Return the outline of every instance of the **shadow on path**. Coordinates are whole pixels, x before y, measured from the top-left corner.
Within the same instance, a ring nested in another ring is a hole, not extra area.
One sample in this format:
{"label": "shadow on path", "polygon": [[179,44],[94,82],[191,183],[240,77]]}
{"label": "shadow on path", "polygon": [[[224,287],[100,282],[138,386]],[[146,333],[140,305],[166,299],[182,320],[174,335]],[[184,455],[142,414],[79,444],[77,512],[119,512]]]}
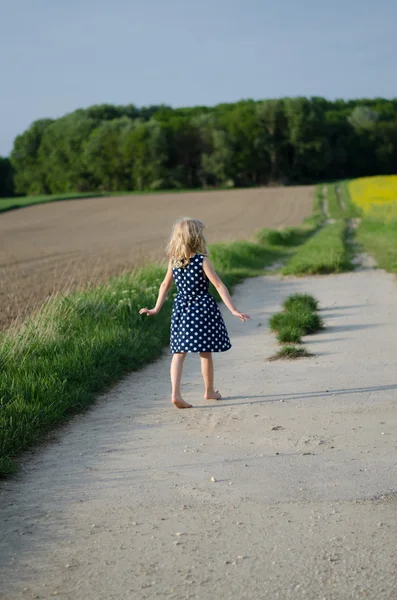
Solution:
{"label": "shadow on path", "polygon": [[[390,391],[397,390],[397,384],[390,385],[344,389],[331,389],[319,391],[281,394],[274,394],[269,397],[265,395],[241,396],[231,396],[212,403],[209,401],[208,405],[194,406],[195,409],[206,409],[236,406],[250,404],[265,403],[283,400],[287,401],[292,400],[307,400],[324,397],[328,395],[335,396],[351,395],[355,394],[377,392]],[[244,402],[228,403],[232,400],[244,400]]]}

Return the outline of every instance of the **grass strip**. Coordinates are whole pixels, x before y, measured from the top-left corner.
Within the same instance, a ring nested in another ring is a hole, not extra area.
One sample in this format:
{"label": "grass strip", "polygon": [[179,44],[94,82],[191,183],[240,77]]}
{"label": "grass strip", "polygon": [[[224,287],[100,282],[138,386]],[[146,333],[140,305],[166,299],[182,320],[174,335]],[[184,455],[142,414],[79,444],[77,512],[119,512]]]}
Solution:
{"label": "grass strip", "polygon": [[285,359],[290,360],[314,356],[303,346],[298,346],[290,344],[291,345],[286,345],[279,349],[277,353],[269,358],[268,360],[271,361],[281,360]]}
{"label": "grass strip", "polygon": [[349,180],[341,180],[335,184],[341,202],[344,208],[344,217],[349,219],[354,218],[358,218],[361,216],[361,212],[360,208],[355,205],[352,200],[349,193],[348,188]]}
{"label": "grass strip", "polygon": [[345,212],[344,208],[341,203],[336,189],[336,184],[327,184],[322,187],[326,189],[327,200],[328,202],[328,210],[331,218],[336,219],[340,219],[345,217]]}
{"label": "grass strip", "polygon": [[88,198],[106,196],[102,193],[64,193],[66,194],[50,195],[43,195],[22,197],[6,198],[0,198],[0,213],[34,205],[67,200]]}
{"label": "grass strip", "polygon": [[344,221],[336,221],[338,222],[326,225],[301,246],[298,252],[294,254],[285,267],[281,271],[283,275],[302,275],[325,274],[343,272],[352,268],[352,264],[350,260],[349,251],[346,244],[347,230],[347,223]]}
{"label": "grass strip", "polygon": [[397,222],[393,221],[386,223],[370,218],[364,217],[359,226],[356,233],[356,238],[359,243],[368,253],[374,257],[378,266],[389,272],[397,273]]}
{"label": "grass strip", "polygon": [[364,250],[374,257],[378,266],[389,272],[397,273],[397,222],[394,217],[387,221],[381,217],[377,218],[375,215],[368,216],[362,215],[361,209],[354,205],[350,197],[347,182],[341,182],[341,189],[346,201],[355,211],[355,216],[361,216],[360,223],[356,232],[356,240]]}
{"label": "grass strip", "polygon": [[[96,288],[89,288],[52,299],[22,325],[8,330],[0,335],[0,474],[4,475],[16,469],[15,458],[23,451],[43,440],[51,429],[92,404],[98,394],[126,374],[143,366],[158,356],[169,342],[170,320],[173,298],[171,293],[160,313],[151,319],[137,314],[140,307],[154,305],[160,283],[166,271],[163,265],[150,265],[131,274],[119,276]],[[291,256],[314,231],[313,225],[305,225],[301,228],[292,228],[284,232],[260,231],[253,241],[214,244],[210,248],[212,262],[229,289],[247,277],[263,274],[265,267]]]}

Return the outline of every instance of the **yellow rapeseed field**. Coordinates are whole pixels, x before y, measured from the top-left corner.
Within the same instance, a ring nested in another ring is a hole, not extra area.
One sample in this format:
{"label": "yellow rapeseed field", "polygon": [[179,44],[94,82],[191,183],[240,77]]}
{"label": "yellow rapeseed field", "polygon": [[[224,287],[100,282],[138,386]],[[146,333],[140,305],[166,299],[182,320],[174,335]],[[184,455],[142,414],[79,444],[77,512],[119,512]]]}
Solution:
{"label": "yellow rapeseed field", "polygon": [[355,179],[351,181],[348,186],[350,195],[353,202],[362,210],[365,215],[375,218],[381,219],[386,222],[393,220],[397,220],[397,175],[379,176]]}

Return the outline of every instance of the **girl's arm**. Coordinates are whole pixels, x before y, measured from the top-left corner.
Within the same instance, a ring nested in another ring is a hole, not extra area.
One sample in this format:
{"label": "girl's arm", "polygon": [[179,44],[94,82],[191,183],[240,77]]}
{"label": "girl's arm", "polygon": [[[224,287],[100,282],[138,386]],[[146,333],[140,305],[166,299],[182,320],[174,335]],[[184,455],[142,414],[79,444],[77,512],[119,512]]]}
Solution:
{"label": "girl's arm", "polygon": [[242,321],[244,322],[252,318],[248,315],[239,311],[234,305],[227,289],[215,271],[209,259],[205,257],[203,261],[203,270],[205,274],[210,281],[215,287],[224,303],[234,316],[238,317]]}
{"label": "girl's arm", "polygon": [[161,309],[172,286],[173,279],[172,268],[171,263],[170,263],[165,277],[163,281],[160,286],[157,301],[155,306],[153,309],[143,308],[138,312],[142,315],[143,314],[147,314],[147,316],[152,316],[158,313]]}

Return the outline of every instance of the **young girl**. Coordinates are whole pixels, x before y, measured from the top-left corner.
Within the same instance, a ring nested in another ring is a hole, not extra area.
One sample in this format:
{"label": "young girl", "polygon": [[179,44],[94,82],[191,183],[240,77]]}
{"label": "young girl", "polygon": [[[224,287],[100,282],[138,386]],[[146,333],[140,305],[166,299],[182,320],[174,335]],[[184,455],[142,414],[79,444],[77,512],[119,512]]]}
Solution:
{"label": "young girl", "polygon": [[200,353],[202,373],[205,385],[204,399],[217,400],[221,398],[219,391],[214,389],[214,372],[212,352],[223,352],[230,349],[231,345],[224,321],[215,300],[208,292],[209,282],[213,284],[225,304],[232,314],[244,322],[251,318],[235,307],[227,289],[216,273],[207,255],[206,241],[203,234],[204,224],[196,219],[184,218],[176,222],[168,245],[169,265],[167,273],[160,287],[157,301],[154,309],[142,308],[139,313],[149,316],[157,314],[161,309],[175,279],[178,292],[174,302],[171,325],[171,351],[173,355],[171,366],[172,402],[178,408],[192,408],[191,404],[185,402],[181,395],[180,386],[184,361],[187,353]]}

